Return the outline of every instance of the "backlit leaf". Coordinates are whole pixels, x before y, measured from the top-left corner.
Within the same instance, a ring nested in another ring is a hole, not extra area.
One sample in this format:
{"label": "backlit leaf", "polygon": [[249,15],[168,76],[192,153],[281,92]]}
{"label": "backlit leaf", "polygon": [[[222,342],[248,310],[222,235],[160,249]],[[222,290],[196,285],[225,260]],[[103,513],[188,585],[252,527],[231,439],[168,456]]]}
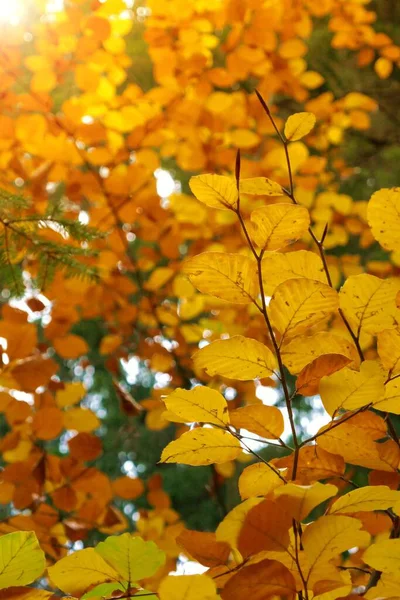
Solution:
{"label": "backlit leaf", "polygon": [[214,252],[205,252],[186,261],[184,265],[183,270],[188,276],[193,285],[203,293],[209,294],[232,303],[245,304],[252,302],[258,295],[257,267],[255,261],[244,255]]}
{"label": "backlit leaf", "polygon": [[284,422],[282,414],[280,410],[273,406],[267,406],[261,403],[246,406],[231,412],[231,424],[238,429],[245,429],[266,439],[279,439],[284,430]]}
{"label": "backlit leaf", "polygon": [[197,351],[193,356],[193,360],[196,368],[204,368],[207,373],[212,376],[217,374],[229,378],[236,379],[242,381],[266,377],[270,375],[276,367],[276,360],[271,350],[259,341],[241,336],[235,336],[225,340],[217,340]]}
{"label": "backlit leaf", "polygon": [[271,251],[265,253],[262,262],[262,272],[263,276],[264,290],[267,295],[272,295],[278,285],[289,279],[294,279],[302,277],[319,281],[323,283],[327,282],[322,261],[318,255],[312,252],[304,250],[298,250],[300,251],[280,253]]}
{"label": "backlit leaf", "polygon": [[[242,500],[257,496],[266,496],[277,488],[284,485],[284,479],[287,469],[270,468],[267,464],[260,462],[247,466],[242,472],[238,480],[239,492]],[[280,473],[281,477],[280,478],[276,471]]]}
{"label": "backlit leaf", "polygon": [[42,575],[46,565],[45,556],[39,545],[38,539],[33,531],[17,531],[0,536],[0,589],[8,588],[16,584],[23,585],[29,584]]}
{"label": "backlit leaf", "polygon": [[118,536],[110,536],[103,542],[98,543],[95,550],[122,578],[132,584],[132,583],[145,578],[151,577],[164,563],[166,558],[164,553],[156,545],[153,541],[146,541],[129,533],[125,533]]}
{"label": "backlit leaf", "polygon": [[330,430],[329,425],[320,429],[319,433],[324,431],[323,435],[319,435],[318,442],[319,446],[331,453],[338,454],[343,457],[346,462],[372,469],[376,469],[386,471],[392,471],[394,469],[381,460],[378,449],[378,445],[371,437],[370,432],[354,425],[352,419]]}
{"label": "backlit leaf", "polygon": [[395,303],[396,296],[400,288],[400,278],[394,278],[382,279],[366,273],[358,275],[350,276],[340,291],[339,295],[340,301],[340,306],[353,330],[358,337],[362,331],[371,334],[375,334],[385,329],[390,329],[396,327],[396,323],[400,320],[400,312]]}
{"label": "backlit leaf", "polygon": [[375,569],[385,574],[392,575],[398,579],[398,575],[400,570],[400,539],[386,539],[373,544],[363,553],[363,561]]}
{"label": "backlit leaf", "polygon": [[338,308],[338,296],[335,290],[334,290],[327,285],[317,281],[301,279],[291,279],[279,285],[274,293],[269,306],[269,313],[272,325],[279,331],[283,339],[287,339],[298,335],[305,332],[309,328],[323,320]]}
{"label": "backlit leaf", "polygon": [[192,177],[189,183],[192,192],[199,201],[210,207],[220,209],[230,209],[235,208],[238,196],[237,188],[234,179],[224,176],[212,174],[205,174]]}
{"label": "backlit leaf", "polygon": [[164,449],[161,456],[161,463],[181,463],[195,466],[198,465],[206,465],[218,463],[223,463],[238,457],[241,452],[241,446],[239,441],[229,433],[216,429],[201,428],[196,428],[180,436],[178,440],[170,442]]}
{"label": "backlit leaf", "polygon": [[318,568],[318,564],[325,563],[347,550],[356,546],[366,546],[370,539],[369,533],[360,530],[362,524],[359,520],[350,517],[330,515],[321,517],[306,527],[302,537],[302,544],[309,563],[309,569],[307,575],[307,580],[312,574],[314,568]]}
{"label": "backlit leaf", "polygon": [[282,196],[283,192],[282,187],[277,183],[267,178],[261,177],[253,177],[255,178],[241,179],[240,181],[239,188],[241,193],[253,195]]}
{"label": "backlit leaf", "polygon": [[388,487],[383,485],[381,486],[368,486],[350,491],[342,496],[333,503],[329,509],[329,514],[348,514],[358,512],[363,512],[377,510],[385,510],[392,507],[395,503],[400,501],[400,492],[392,490]]}
{"label": "backlit leaf", "polygon": [[373,194],[368,204],[368,222],[371,228],[372,233],[381,246],[387,250],[395,250],[399,249],[400,231],[400,188],[393,188],[391,189],[381,189]]}
{"label": "backlit leaf", "polygon": [[164,400],[167,408],[186,422],[193,422],[210,423],[218,425],[222,427],[229,423],[228,403],[219,391],[203,386],[197,386],[191,390],[186,390],[179,388],[167,396]]}
{"label": "backlit leaf", "polygon": [[49,577],[52,585],[59,588],[64,592],[78,596],[83,594],[93,587],[100,584],[114,581],[119,583],[119,577],[116,571],[104,561],[102,557],[92,548],[87,548],[64,557],[48,569]]}
{"label": "backlit leaf", "polygon": [[275,490],[275,496],[278,500],[278,504],[297,521],[301,521],[306,518],[313,509],[320,504],[333,496],[337,495],[338,488],[334,485],[317,482],[308,486],[303,486],[292,483],[290,483]]}
{"label": "backlit leaf", "polygon": [[361,365],[359,372],[352,370],[347,367],[331,375],[322,378],[319,388],[322,401],[327,412],[332,416],[340,410],[354,410],[361,407],[378,401],[383,397],[385,376],[384,372],[379,364],[374,361],[364,361]]}
{"label": "backlit leaf", "polygon": [[219,596],[216,590],[216,584],[211,578],[204,575],[183,575],[179,577],[169,576],[162,580],[158,590],[159,600],[218,600]]}
{"label": "backlit leaf", "polygon": [[379,332],[377,338],[377,348],[379,356],[383,365],[389,372],[391,377],[400,373],[400,328],[395,329],[389,329]]}
{"label": "backlit leaf", "polygon": [[292,115],[288,118],[285,124],[284,132],[286,139],[292,141],[296,141],[302,138],[310,132],[313,128],[316,122],[316,118],[313,113],[305,112],[301,112]]}
{"label": "backlit leaf", "polygon": [[282,248],[302,237],[308,229],[310,222],[309,212],[304,206],[289,204],[274,204],[262,207],[255,210],[251,213],[251,225],[250,234],[253,240],[259,247],[270,251]]}
{"label": "backlit leaf", "polygon": [[357,351],[353,343],[345,338],[332,332],[327,332],[323,331],[310,336],[305,336],[289,341],[282,346],[282,357],[284,363],[292,374],[300,373],[306,366],[311,364],[316,359],[325,355],[335,354],[342,355],[353,359],[353,361],[358,358]]}

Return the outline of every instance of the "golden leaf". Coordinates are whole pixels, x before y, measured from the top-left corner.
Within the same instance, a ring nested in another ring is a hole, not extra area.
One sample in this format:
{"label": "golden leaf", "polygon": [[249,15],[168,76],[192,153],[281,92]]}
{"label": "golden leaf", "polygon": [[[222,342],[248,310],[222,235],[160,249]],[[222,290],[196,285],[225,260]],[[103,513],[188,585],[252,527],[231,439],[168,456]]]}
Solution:
{"label": "golden leaf", "polygon": [[288,118],[285,124],[284,131],[285,136],[287,140],[294,142],[299,140],[309,133],[313,128],[316,122],[316,118],[313,113],[305,112],[301,112],[292,115]]}
{"label": "golden leaf", "polygon": [[213,252],[205,252],[186,261],[183,267],[183,272],[187,274],[191,282],[203,293],[209,294],[226,301],[241,304],[246,304],[252,302],[257,298],[259,290],[258,285],[256,264],[254,260],[244,255]]}
{"label": "golden leaf", "polygon": [[197,386],[191,390],[186,390],[179,388],[170,394],[164,399],[167,409],[179,417],[184,422],[190,422],[212,423],[223,427],[229,423],[229,415],[227,402],[219,391],[203,386]]}
{"label": "golden leaf", "polygon": [[194,364],[196,368],[203,368],[211,376],[218,374],[224,377],[235,379],[243,381],[266,377],[270,375],[276,367],[276,360],[271,350],[259,341],[241,336],[235,336],[225,340],[217,340],[197,351],[193,356]]}
{"label": "golden leaf", "polygon": [[224,176],[212,174],[205,174],[192,177],[189,183],[192,192],[199,201],[210,207],[220,209],[231,209],[236,207],[238,196],[237,188],[234,179]]}
{"label": "golden leaf", "polygon": [[372,233],[381,246],[387,250],[399,250],[400,242],[400,188],[393,188],[391,189],[381,189],[373,194],[368,204],[368,222],[371,228]]}
{"label": "golden leaf", "polygon": [[250,235],[254,242],[261,248],[269,251],[281,249],[302,237],[308,229],[310,222],[309,212],[306,208],[299,205],[287,204],[282,203],[265,206],[254,210],[251,214],[251,222]]}
{"label": "golden leaf", "polygon": [[180,438],[169,443],[164,449],[161,456],[160,463],[181,463],[195,466],[200,465],[206,465],[218,463],[223,463],[238,457],[242,450],[240,443],[237,439],[227,432],[217,429],[201,428],[196,428],[180,436]]}
{"label": "golden leaf", "polygon": [[304,279],[291,279],[279,285],[272,297],[269,307],[269,313],[272,325],[281,333],[282,340],[302,334],[308,329],[322,321],[338,308],[338,297],[337,292],[327,285],[317,281]]}

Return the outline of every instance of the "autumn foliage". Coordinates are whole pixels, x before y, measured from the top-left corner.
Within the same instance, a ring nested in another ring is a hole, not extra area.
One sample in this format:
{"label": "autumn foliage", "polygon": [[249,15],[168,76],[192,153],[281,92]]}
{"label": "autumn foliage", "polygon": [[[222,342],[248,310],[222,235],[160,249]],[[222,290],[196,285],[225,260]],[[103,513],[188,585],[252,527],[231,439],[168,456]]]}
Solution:
{"label": "autumn foliage", "polygon": [[[400,187],[378,189],[365,164],[352,164],[348,147],[384,143],[372,135],[388,105],[362,85],[347,85],[355,73],[387,95],[398,82],[400,46],[382,23],[382,6],[365,0],[64,0],[33,0],[5,8],[0,47],[0,277],[1,281],[0,356],[0,600],[155,598],[162,600],[285,600],[400,599],[400,276]],[[192,471],[201,466],[206,478],[194,501],[178,511],[180,487]],[[197,499],[206,497],[218,522],[191,528],[185,520],[198,510]],[[365,174],[371,194],[359,196],[354,181]],[[350,75],[342,81],[334,66],[342,62]],[[195,574],[184,574],[186,561],[196,564]]]}

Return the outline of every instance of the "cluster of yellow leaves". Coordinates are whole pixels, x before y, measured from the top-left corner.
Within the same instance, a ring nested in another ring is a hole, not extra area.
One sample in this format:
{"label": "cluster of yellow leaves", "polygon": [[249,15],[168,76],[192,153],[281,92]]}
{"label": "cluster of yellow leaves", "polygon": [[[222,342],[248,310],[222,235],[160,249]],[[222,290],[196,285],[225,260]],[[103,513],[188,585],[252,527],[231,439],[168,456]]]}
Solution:
{"label": "cluster of yellow leaves", "polygon": [[[400,455],[398,438],[389,415],[400,414],[399,367],[400,278],[392,277],[382,279],[368,273],[350,275],[338,291],[333,286],[322,243],[311,228],[309,212],[297,199],[294,193],[265,178],[240,179],[240,154],[238,155],[235,178],[205,174],[192,178],[191,188],[198,201],[210,207],[230,212],[240,221],[244,243],[237,253],[208,251],[187,260],[182,269],[199,292],[215,297],[217,308],[221,302],[238,305],[246,312],[254,338],[239,334],[216,340],[198,350],[193,357],[195,370],[206,371],[212,378],[209,387],[197,386],[190,390],[177,389],[165,397],[164,419],[192,426],[163,450],[161,462],[194,465],[224,464],[239,458],[244,451],[255,454],[259,461],[244,468],[239,478],[239,490],[242,500],[217,527],[215,542],[230,545],[232,563],[221,559],[217,566],[196,558],[209,567],[208,576],[217,577],[222,598],[238,599],[250,591],[259,598],[294,598],[299,592],[305,598],[333,599],[347,597],[356,587],[365,598],[391,598],[400,581],[398,577],[398,518],[400,507],[399,477]],[[272,377],[281,380],[294,449],[284,441],[285,429],[283,414],[277,407],[259,403],[236,408],[215,387],[218,379],[251,380]],[[368,204],[367,217],[372,236],[388,251],[398,250],[400,189],[376,191]],[[308,439],[299,440],[294,419],[296,395],[311,396],[318,394],[331,421]],[[312,114],[298,113],[287,119],[281,139],[285,148],[309,132],[316,120]],[[288,456],[267,461],[254,452],[247,441],[247,432],[285,449]],[[347,492],[346,464],[368,468],[370,485]],[[264,196],[265,205],[243,213],[241,201],[247,195]],[[316,249],[289,251],[289,245],[308,236]],[[296,377],[295,391],[290,396],[285,368]],[[196,549],[186,537],[189,554],[196,557]],[[310,523],[310,513],[320,505],[316,517]],[[344,559],[343,553],[355,548],[357,552]],[[374,579],[373,569],[380,572]]]}

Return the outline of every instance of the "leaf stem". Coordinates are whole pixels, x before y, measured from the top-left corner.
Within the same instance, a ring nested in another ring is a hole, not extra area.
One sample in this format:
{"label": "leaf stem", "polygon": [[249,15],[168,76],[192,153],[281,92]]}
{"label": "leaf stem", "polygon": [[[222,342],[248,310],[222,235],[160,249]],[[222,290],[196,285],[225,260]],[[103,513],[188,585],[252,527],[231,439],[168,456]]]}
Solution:
{"label": "leaf stem", "polygon": [[[288,143],[278,128],[272,115],[266,103],[259,92],[256,89],[256,94],[270,121],[278,135],[284,147],[290,186],[289,190],[283,188],[284,193],[289,197],[294,204],[298,204],[294,194],[293,177],[289,153],[288,152]],[[328,285],[333,288],[333,286],[327,263],[325,252],[323,244],[327,231],[327,227],[326,225],[320,241],[309,226],[308,230],[318,249],[319,254],[322,262]],[[347,329],[355,345],[361,361],[365,359],[360,345],[359,338],[353,331],[348,321],[341,308],[339,308],[339,313],[343,322]]]}
{"label": "leaf stem", "polygon": [[262,262],[264,249],[258,254],[256,250],[249,234],[240,210],[240,151],[237,154],[235,171],[238,194],[237,206],[233,210],[237,216],[242,229],[250,249],[257,262],[257,274],[262,305],[261,310],[272,343],[279,368],[279,374],[282,385],[287,410],[294,444],[294,460],[291,478],[296,480],[298,461],[299,445],[294,418],[291,400],[279,345],[276,339],[274,331],[270,321],[267,309],[263,279],[262,274]]}

